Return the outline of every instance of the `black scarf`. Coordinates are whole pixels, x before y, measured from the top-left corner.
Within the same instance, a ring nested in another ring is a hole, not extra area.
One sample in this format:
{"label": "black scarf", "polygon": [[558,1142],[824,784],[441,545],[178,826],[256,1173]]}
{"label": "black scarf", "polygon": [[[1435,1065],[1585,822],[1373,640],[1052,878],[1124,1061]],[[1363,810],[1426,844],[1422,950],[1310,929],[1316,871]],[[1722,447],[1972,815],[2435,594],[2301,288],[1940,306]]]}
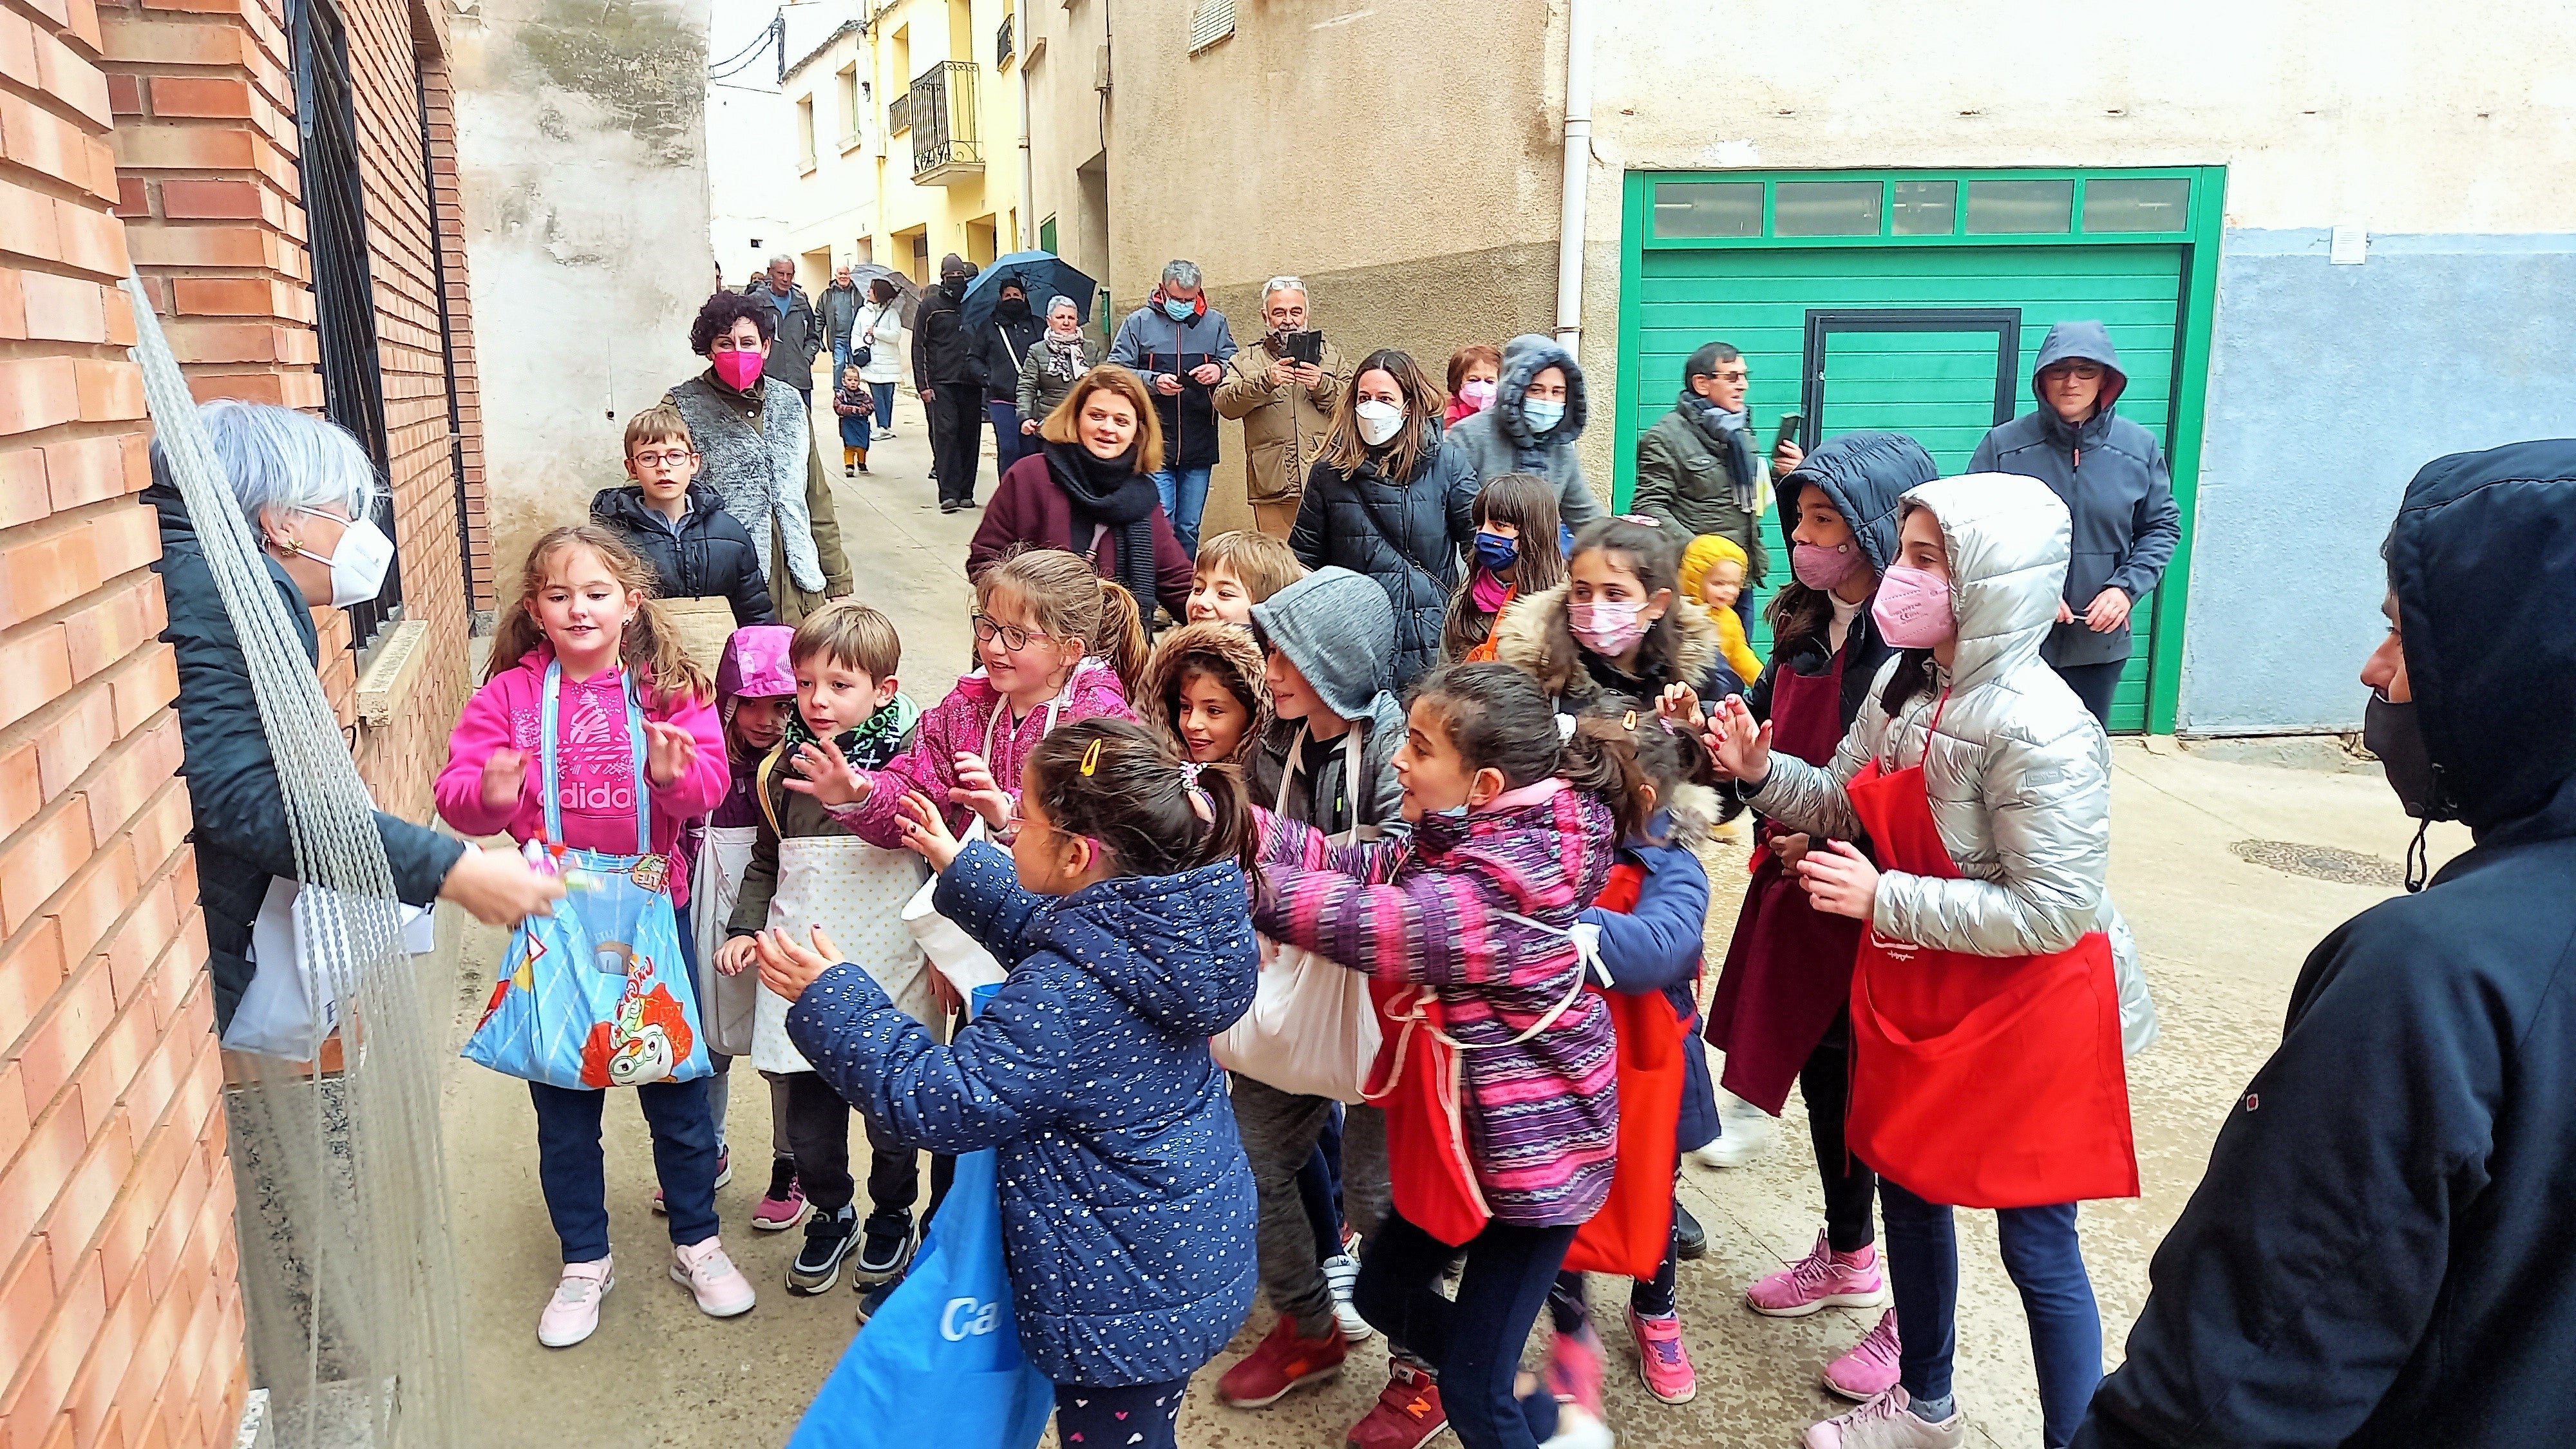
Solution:
{"label": "black scarf", "polygon": [[1084,546],[1094,528],[1115,530],[1118,536],[1114,579],[1129,590],[1142,610],[1150,610],[1156,597],[1152,515],[1160,500],[1151,476],[1133,469],[1134,450],[1110,459],[1099,458],[1083,445],[1049,441],[1043,444],[1051,475],[1071,503],[1076,549],[1091,557],[1095,550]]}
{"label": "black scarf", "polygon": [[[1686,418],[1716,454],[1727,463],[1737,508],[1752,513],[1759,499],[1757,463],[1749,430],[1750,410],[1734,415],[1723,414],[1712,402],[1685,387],[1678,402]],[[1721,418],[1742,417],[1742,425],[1727,427]]]}

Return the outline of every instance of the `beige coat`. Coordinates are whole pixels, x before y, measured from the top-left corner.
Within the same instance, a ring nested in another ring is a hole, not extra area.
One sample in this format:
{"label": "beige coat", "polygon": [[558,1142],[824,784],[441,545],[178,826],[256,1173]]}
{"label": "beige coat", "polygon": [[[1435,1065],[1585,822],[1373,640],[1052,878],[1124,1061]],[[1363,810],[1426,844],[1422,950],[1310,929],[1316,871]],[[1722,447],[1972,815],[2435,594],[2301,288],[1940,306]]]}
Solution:
{"label": "beige coat", "polygon": [[1277,355],[1267,338],[1240,349],[1225,365],[1225,375],[1213,392],[1216,412],[1244,423],[1248,500],[1260,504],[1293,503],[1301,496],[1306,476],[1325,448],[1332,410],[1346,381],[1343,360],[1328,341],[1321,354],[1322,379],[1311,390],[1288,384],[1272,387],[1265,378]]}

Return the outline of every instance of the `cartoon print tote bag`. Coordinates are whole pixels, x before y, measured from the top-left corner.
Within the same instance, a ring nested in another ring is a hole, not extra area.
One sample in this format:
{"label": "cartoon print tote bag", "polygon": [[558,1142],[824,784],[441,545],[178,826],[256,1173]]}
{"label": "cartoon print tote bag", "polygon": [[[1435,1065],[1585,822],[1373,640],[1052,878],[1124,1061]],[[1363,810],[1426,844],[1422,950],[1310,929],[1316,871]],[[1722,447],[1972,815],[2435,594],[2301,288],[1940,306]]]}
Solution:
{"label": "cartoon print tote bag", "polygon": [[[630,681],[626,694],[639,845],[633,856],[565,848],[558,860],[569,890],[550,916],[530,916],[514,931],[487,1009],[463,1048],[462,1056],[505,1074],[570,1090],[696,1079],[712,1073],[692,981],[682,957],[675,915],[668,892],[670,861],[651,851],[649,789],[641,708]],[[550,840],[562,839],[557,726],[560,665],[550,663],[545,680],[540,744],[546,829]]]}

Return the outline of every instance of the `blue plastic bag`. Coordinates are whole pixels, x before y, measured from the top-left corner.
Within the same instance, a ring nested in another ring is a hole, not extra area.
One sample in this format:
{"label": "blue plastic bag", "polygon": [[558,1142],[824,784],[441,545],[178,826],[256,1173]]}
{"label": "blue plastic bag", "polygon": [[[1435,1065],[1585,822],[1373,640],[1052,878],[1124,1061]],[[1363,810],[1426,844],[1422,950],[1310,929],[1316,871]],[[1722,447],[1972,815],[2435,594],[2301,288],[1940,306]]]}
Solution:
{"label": "blue plastic bag", "polygon": [[[548,916],[528,916],[514,932],[487,1009],[461,1051],[466,1059],[519,1078],[575,1090],[693,1079],[711,1074],[691,973],[684,961],[669,888],[670,861],[651,852],[649,787],[641,706],[630,681],[626,696],[639,834],[638,853],[629,857],[571,848],[559,859],[571,889]],[[558,664],[548,664],[541,724],[542,789],[548,838],[562,840],[557,733]]]}
{"label": "blue plastic bag", "polygon": [[[1053,1384],[1029,1364],[1020,1349],[1002,1240],[995,1153],[990,1149],[957,1156],[954,1178],[909,1273],[852,1342],[800,1421],[787,1449],[881,1449],[885,1446],[937,1446],[941,1449],[1030,1449],[1043,1434],[1053,1410]],[[977,1008],[998,987],[983,987],[973,994]]]}

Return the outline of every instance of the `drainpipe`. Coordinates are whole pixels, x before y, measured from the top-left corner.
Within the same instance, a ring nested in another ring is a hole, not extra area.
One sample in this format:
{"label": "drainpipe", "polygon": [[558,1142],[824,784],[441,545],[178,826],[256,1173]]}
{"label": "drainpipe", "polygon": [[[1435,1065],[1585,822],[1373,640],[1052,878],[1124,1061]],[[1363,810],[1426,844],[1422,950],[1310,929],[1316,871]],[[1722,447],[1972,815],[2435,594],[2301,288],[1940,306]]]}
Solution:
{"label": "drainpipe", "polygon": [[1019,190],[1020,198],[1017,250],[1034,250],[1035,228],[1031,142],[1030,85],[1026,70],[1030,39],[1026,0],[1020,0],[1014,22],[1014,43],[1020,103],[1019,154]]}
{"label": "drainpipe", "polygon": [[1562,141],[1562,184],[1555,338],[1571,351],[1579,346],[1583,287],[1583,252],[1591,129],[1591,38],[1593,11],[1591,0],[1568,0],[1565,106]]}

